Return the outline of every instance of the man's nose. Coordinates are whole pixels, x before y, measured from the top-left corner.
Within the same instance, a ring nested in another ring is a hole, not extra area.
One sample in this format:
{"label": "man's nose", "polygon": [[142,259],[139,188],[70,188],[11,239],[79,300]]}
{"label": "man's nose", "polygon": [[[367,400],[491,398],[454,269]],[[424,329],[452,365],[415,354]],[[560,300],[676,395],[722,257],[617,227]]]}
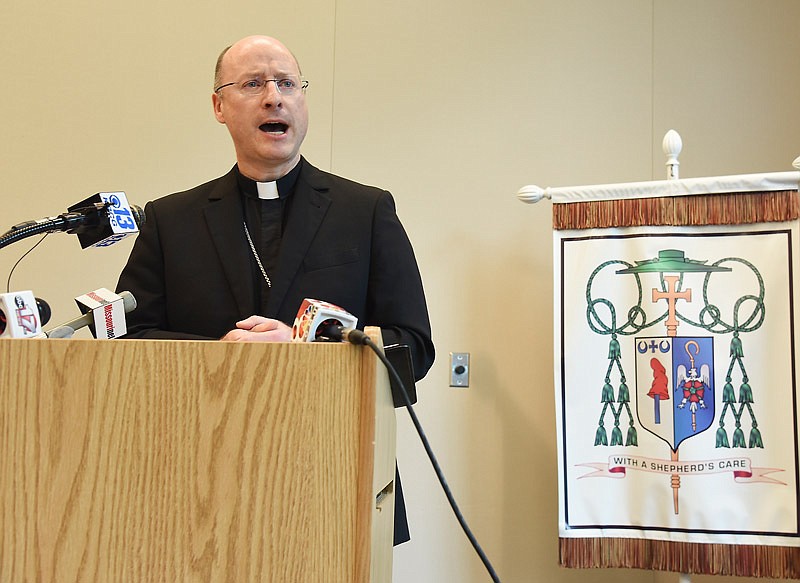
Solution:
{"label": "man's nose", "polygon": [[276,80],[268,80],[264,88],[262,99],[265,106],[282,106],[282,95],[279,90]]}

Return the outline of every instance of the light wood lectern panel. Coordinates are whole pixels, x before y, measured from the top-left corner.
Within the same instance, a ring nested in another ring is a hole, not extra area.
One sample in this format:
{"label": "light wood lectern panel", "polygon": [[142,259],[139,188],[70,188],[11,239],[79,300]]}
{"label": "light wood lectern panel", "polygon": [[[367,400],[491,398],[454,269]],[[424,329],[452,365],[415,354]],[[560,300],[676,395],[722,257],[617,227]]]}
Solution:
{"label": "light wood lectern panel", "polygon": [[394,470],[394,413],[391,409],[391,428],[381,426],[378,434],[390,435],[385,454],[374,464],[376,408],[388,398],[388,380],[370,350],[343,344],[275,344],[169,341],[22,340],[0,340],[0,581],[84,582],[353,582],[385,580],[386,569],[370,564],[388,551],[371,547],[373,541],[391,545],[391,507],[375,511],[376,484],[390,484]]}

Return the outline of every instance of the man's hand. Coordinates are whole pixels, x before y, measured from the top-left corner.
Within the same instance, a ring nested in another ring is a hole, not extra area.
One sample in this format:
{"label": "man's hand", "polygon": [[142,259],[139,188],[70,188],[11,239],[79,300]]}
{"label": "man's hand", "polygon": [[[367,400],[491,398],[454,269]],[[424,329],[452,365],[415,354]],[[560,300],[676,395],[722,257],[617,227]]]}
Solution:
{"label": "man's hand", "polygon": [[254,315],[236,323],[237,328],[228,332],[220,339],[224,341],[251,341],[274,342],[287,342],[291,340],[292,331],[290,327],[280,321],[260,316]]}

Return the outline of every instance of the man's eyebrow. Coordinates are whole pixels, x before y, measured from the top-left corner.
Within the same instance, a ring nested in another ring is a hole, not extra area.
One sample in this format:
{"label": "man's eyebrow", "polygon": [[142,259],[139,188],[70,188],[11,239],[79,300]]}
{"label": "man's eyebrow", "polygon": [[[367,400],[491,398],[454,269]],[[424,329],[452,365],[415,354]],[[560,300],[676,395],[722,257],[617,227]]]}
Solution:
{"label": "man's eyebrow", "polygon": [[254,78],[259,77],[268,78],[276,77],[274,78],[295,77],[300,77],[300,74],[296,72],[290,72],[286,69],[279,69],[275,70],[274,74],[268,74],[266,69],[252,69],[241,74],[243,78]]}

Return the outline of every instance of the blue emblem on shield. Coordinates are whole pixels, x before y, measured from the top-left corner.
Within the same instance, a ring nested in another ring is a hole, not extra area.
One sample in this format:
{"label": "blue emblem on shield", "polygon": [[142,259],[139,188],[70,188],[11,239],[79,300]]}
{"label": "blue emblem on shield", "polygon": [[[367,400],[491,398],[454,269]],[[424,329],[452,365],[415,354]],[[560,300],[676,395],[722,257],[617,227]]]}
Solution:
{"label": "blue emblem on shield", "polygon": [[672,337],[666,336],[653,338],[636,338],[636,400],[637,416],[642,427],[668,444],[674,453],[682,442],[701,433],[710,427],[715,418],[713,337]]}

